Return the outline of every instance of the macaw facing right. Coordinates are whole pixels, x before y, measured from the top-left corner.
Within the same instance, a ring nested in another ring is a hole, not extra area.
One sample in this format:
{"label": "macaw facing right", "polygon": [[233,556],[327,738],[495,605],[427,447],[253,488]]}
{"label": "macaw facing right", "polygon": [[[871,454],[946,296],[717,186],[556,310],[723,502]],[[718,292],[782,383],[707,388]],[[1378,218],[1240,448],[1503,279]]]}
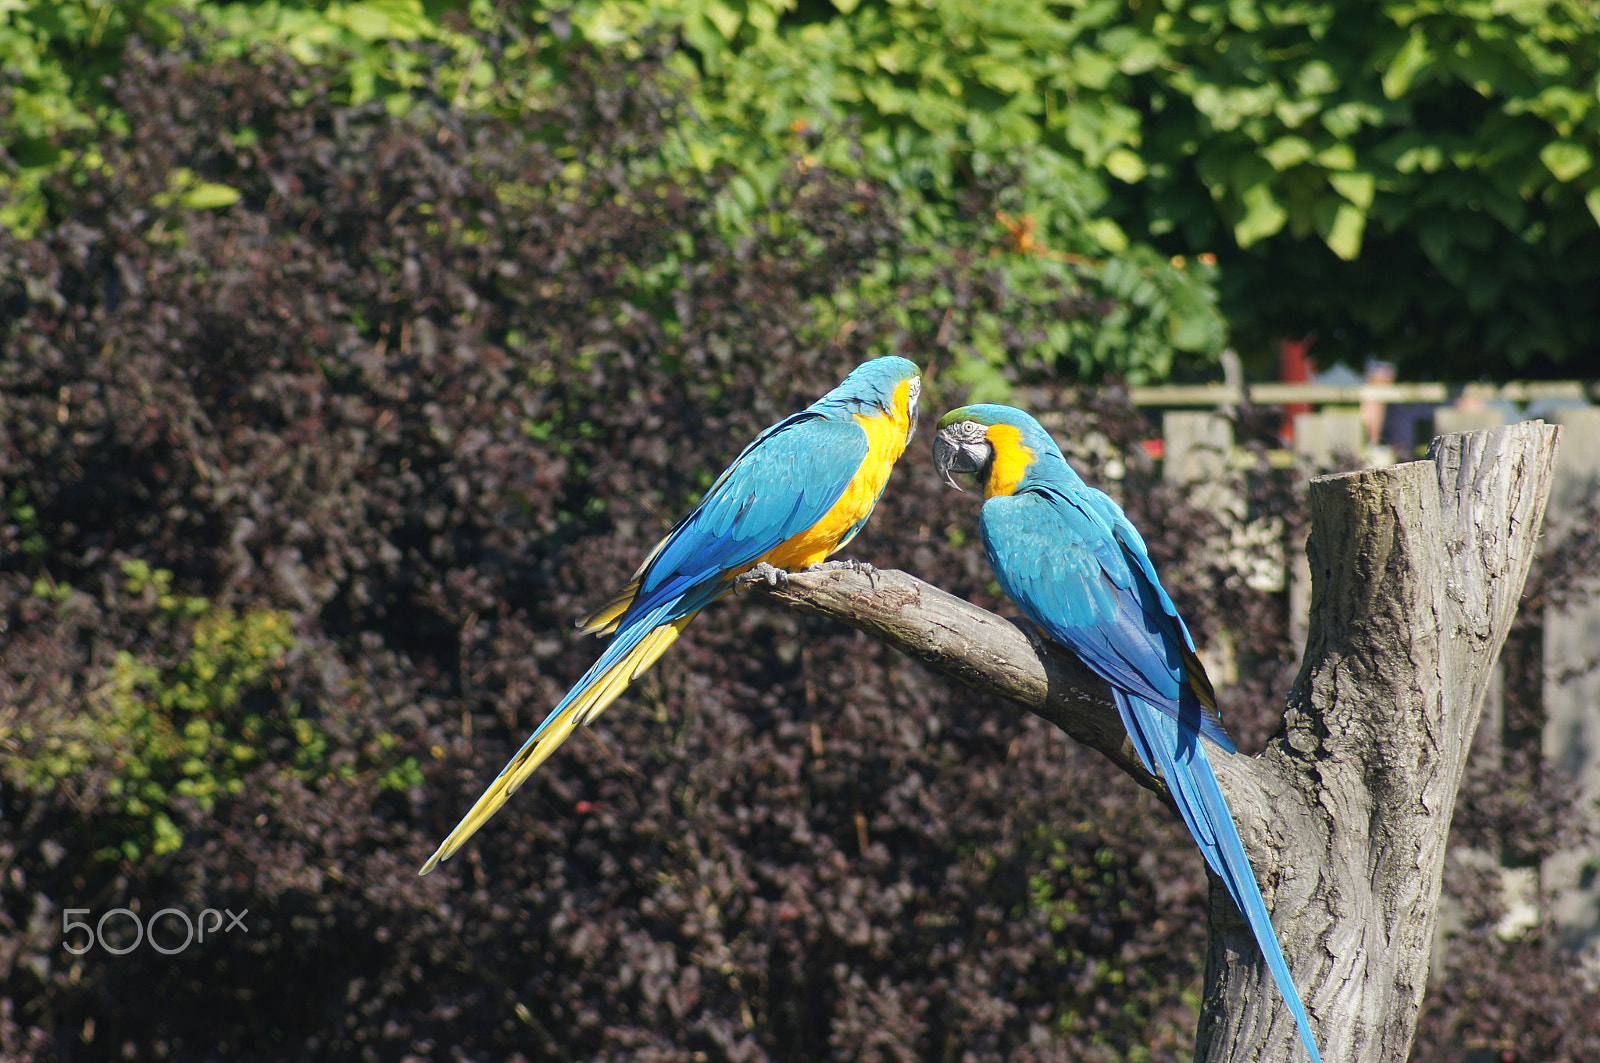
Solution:
{"label": "macaw facing right", "polygon": [[1086,485],[1067,462],[1052,438],[1030,414],[1005,405],[977,404],[950,411],[939,420],[933,459],[941,478],[959,490],[954,473],[977,473],[986,491],[979,526],[989,562],[1003,590],[1037,626],[1074,653],[1109,684],[1129,736],[1147,769],[1163,778],[1187,827],[1250,925],[1313,1063],[1321,1059],[1303,1002],[1291,976],[1247,855],[1201,738],[1228,752],[1237,751],[1217,717],[1214,693],[1185,626],[1158,577],[1139,533],[1111,497]]}
{"label": "macaw facing right", "polygon": [[808,407],[771,425],[746,446],[693,510],[680,520],[644,560],[630,582],[601,608],[578,622],[582,632],[615,636],[599,658],[537,728],[418,872],[424,876],[456,852],[506,801],[575,728],[593,720],[670,646],[701,609],[732,592],[741,578],[754,571],[776,583],[779,573],[818,565],[851,541],[868,520],[915,428],[921,380],[918,366],[904,357],[884,356],[860,364],[840,384]]}

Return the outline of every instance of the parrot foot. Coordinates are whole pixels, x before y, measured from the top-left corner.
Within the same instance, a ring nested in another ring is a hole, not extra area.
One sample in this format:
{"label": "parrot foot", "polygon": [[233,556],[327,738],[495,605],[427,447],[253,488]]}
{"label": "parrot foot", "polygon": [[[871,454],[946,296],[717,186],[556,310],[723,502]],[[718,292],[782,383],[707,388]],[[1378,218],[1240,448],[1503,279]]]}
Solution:
{"label": "parrot foot", "polygon": [[809,566],[808,571],[824,571],[832,569],[846,569],[863,574],[875,587],[875,579],[878,570],[869,563],[850,558],[846,559],[825,561]]}
{"label": "parrot foot", "polygon": [[759,581],[763,581],[770,587],[786,587],[789,582],[789,572],[764,561],[758,563],[737,578],[736,583],[741,587],[749,586]]}

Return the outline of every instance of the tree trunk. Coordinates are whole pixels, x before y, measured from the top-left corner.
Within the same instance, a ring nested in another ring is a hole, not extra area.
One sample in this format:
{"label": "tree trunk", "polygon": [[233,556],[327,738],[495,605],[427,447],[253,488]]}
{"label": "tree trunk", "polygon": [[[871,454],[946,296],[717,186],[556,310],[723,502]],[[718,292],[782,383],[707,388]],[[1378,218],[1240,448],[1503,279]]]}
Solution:
{"label": "tree trunk", "polygon": [[[1397,1063],[1408,1056],[1426,983],[1447,840],[1457,789],[1479,717],[1479,706],[1534,555],[1551,479],[1558,429],[1538,422],[1438,438],[1425,461],[1319,478],[1312,482],[1312,613],[1305,662],[1289,697],[1283,726],[1258,757],[1211,752],[1328,1063]],[[1098,750],[1163,797],[1165,787],[1142,768],[1128,741],[1104,682],[1025,623],[1006,621],[901,572],[866,574],[842,569],[797,574],[774,595],[795,607],[843,621],[978,689],[1002,694]],[[1302,1059],[1297,1034],[1243,918],[1214,879],[1211,896],[1211,932],[1196,1058],[1208,1063]]]}

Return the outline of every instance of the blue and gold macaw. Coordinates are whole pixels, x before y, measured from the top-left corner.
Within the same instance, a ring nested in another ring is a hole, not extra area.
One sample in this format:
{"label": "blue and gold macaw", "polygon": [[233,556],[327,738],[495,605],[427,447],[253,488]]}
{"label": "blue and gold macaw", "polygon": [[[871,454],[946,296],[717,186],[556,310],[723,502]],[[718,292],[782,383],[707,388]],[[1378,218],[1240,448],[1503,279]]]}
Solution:
{"label": "blue and gold macaw", "polygon": [[456,852],[503,804],[576,727],[594,719],[671,644],[701,609],[734,590],[737,579],[754,569],[769,575],[815,566],[851,541],[866,523],[915,427],[920,378],[916,364],[892,355],[867,361],[811,406],[774,424],[756,437],[717,480],[702,501],[651,551],[626,587],[578,624],[583,633],[615,634],[614,640],[524,744],[419,872],[425,875]]}
{"label": "blue and gold macaw", "polygon": [[1321,1063],[1303,1003],[1293,982],[1250,863],[1201,737],[1230,753],[1237,751],[1217,716],[1214,693],[1187,629],[1157,576],[1142,537],[1111,497],[1083,483],[1044,428],[1029,414],[1008,406],[979,404],[953,410],[940,419],[934,446],[934,463],[943,480],[960,490],[954,473],[977,474],[985,488],[979,528],[989,562],[1002,589],[1032,621],[1109,683],[1127,732],[1147,769],[1163,778],[1186,825],[1250,925],[1313,1062]]}

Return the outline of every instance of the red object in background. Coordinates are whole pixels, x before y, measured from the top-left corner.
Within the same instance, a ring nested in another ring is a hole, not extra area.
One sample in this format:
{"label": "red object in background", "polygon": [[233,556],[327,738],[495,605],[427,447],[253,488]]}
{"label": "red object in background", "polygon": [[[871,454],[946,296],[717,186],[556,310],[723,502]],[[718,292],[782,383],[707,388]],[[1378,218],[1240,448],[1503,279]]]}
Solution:
{"label": "red object in background", "polygon": [[1164,456],[1164,438],[1141,440],[1140,445],[1150,458],[1157,460],[1161,460]]}
{"label": "red object in background", "polygon": [[[1315,368],[1315,360],[1309,357],[1309,352],[1316,338],[1314,332],[1301,340],[1279,339],[1279,379],[1285,383],[1305,383],[1310,381]],[[1282,408],[1282,420],[1280,426],[1280,437],[1285,445],[1292,444],[1294,437],[1294,415],[1311,411],[1311,405],[1307,403],[1287,403]]]}

